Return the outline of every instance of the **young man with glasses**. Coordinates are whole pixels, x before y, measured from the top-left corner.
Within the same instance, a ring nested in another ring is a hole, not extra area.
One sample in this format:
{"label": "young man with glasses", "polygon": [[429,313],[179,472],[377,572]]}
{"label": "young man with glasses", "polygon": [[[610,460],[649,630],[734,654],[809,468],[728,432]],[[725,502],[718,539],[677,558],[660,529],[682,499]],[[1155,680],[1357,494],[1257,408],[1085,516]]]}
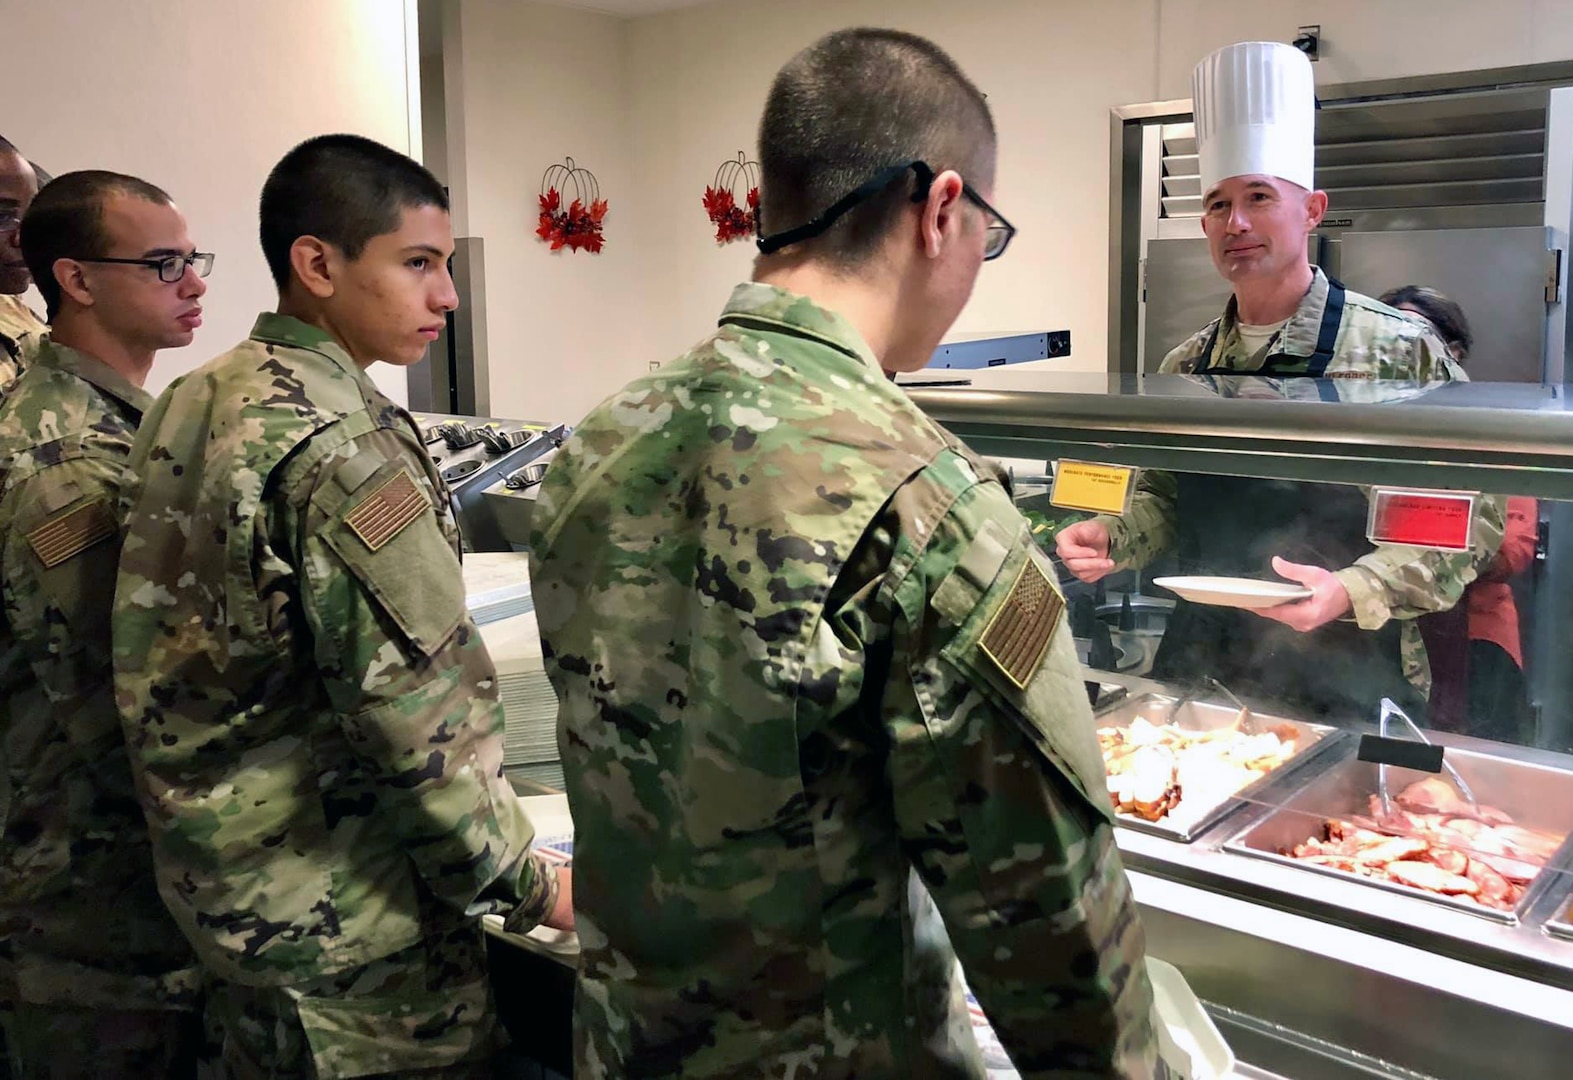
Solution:
{"label": "young man with glasses", "polygon": [[15,1076],[186,1076],[194,1066],[200,1028],[195,958],[160,898],[113,690],[109,628],[124,495],[136,484],[128,462],[133,436],[152,400],[142,387],[158,351],[188,345],[201,321],[201,299],[213,256],[195,252],[183,217],[164,191],[135,177],[97,171],[68,173],[50,183],[34,199],[21,227],[21,247],[53,326],[0,404],[0,736],[11,789],[0,847],[0,927],[15,975],[16,1011],[4,1021]]}
{"label": "young man with glasses", "polygon": [[626,387],[589,415],[548,471],[536,508],[531,577],[549,674],[560,699],[560,739],[573,818],[581,960],[575,1022],[577,1077],[984,1076],[955,979],[955,957],[1022,1075],[1148,1077],[1155,1066],[1142,930],[1114,842],[1104,768],[1053,569],[1036,547],[998,471],[925,416],[887,376],[922,368],[966,301],[983,262],[1004,252],[1013,230],[989,205],[995,178],[995,130],[984,97],[937,45],[898,31],[858,29],[833,33],[797,55],[774,79],[760,129],[762,239],[754,280],[735,289],[715,333],[683,357]]}
{"label": "young man with glasses", "polygon": [[39,178],[35,169],[7,139],[0,135],[0,393],[16,379],[39,340],[47,331],[47,325],[20,299],[31,281],[19,242],[20,223],[39,187]]}

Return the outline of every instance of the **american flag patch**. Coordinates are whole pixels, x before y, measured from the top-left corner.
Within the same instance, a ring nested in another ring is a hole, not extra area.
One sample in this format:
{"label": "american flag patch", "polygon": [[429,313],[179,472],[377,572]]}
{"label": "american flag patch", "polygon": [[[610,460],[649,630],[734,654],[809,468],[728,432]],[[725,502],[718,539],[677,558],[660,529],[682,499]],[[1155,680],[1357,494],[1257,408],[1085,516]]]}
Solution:
{"label": "american flag patch", "polygon": [[359,539],[374,553],[384,546],[405,527],[432,508],[430,503],[406,470],[401,469],[399,473],[381,485],[354,508],[345,518],[346,523]]}
{"label": "american flag patch", "polygon": [[1064,603],[1030,553],[1008,595],[987,626],[980,642],[980,647],[1017,689],[1025,689],[1041,663],[1059,619]]}
{"label": "american flag patch", "polygon": [[46,569],[52,569],[92,546],[115,535],[117,531],[117,525],[114,517],[102,502],[93,502],[45,523],[26,535],[35,554]]}

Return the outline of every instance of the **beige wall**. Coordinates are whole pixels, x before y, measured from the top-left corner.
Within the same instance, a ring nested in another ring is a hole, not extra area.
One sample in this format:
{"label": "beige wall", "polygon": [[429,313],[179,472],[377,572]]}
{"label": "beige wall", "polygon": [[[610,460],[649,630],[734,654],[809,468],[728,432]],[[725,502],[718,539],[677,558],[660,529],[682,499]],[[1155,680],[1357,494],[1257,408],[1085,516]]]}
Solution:
{"label": "beige wall", "polygon": [[[257,313],[277,300],[256,237],[257,199],[268,169],[291,145],[312,135],[339,130],[363,134],[405,151],[410,150],[409,67],[414,63],[415,42],[407,42],[405,0],[0,0],[5,76],[3,134],[54,174],[93,166],[136,174],[166,188],[185,212],[195,244],[218,255],[205,304],[205,323],[192,346],[160,355],[149,382],[154,390],[245,337]],[[405,401],[404,372],[378,364],[372,372],[384,389]]]}
{"label": "beige wall", "polygon": [[972,299],[957,324],[957,331],[1037,331],[1070,328],[1075,367],[1104,367],[1108,225],[1108,109],[1112,104],[1152,99],[1155,93],[1157,0],[1003,0],[965,5],[943,0],[815,0],[799,3],[722,3],[635,20],[630,29],[636,164],[642,195],[636,205],[647,246],[648,354],[661,360],[692,342],[712,323],[732,283],[747,276],[751,257],[746,244],[717,251],[698,201],[717,164],[740,147],[753,149],[761,105],[775,70],[797,50],[831,29],[860,24],[891,25],[931,37],[948,50],[989,96],[999,134],[1000,159],[994,203],[1021,231],[1004,259],[984,267]]}
{"label": "beige wall", "polygon": [[[523,2],[464,0],[459,5],[458,96],[450,69],[447,112],[448,164],[454,185],[461,183],[456,158],[462,154],[464,193],[455,197],[456,229],[485,241],[486,315],[492,414],[505,417],[574,421],[641,368],[644,283],[631,192],[635,185],[627,118],[632,87],[623,60],[626,23],[597,13]],[[604,224],[607,243],[601,255],[551,250],[535,237],[537,197],[543,172],[566,156],[593,172],[611,206]]]}
{"label": "beige wall", "polygon": [[[1109,109],[1116,105],[1188,95],[1189,70],[1202,55],[1221,44],[1256,37],[1288,40],[1303,22],[1323,25],[1324,54],[1315,71],[1323,84],[1573,58],[1573,3],[1568,0],[1319,0],[978,0],[970,5],[939,0],[727,0],[630,20],[498,0],[461,0],[464,26],[464,113],[470,231],[486,238],[493,409],[499,414],[571,419],[651,363],[672,357],[707,332],[733,284],[751,272],[751,245],[716,246],[698,200],[720,162],[754,146],[759,111],[773,71],[795,51],[830,29],[859,24],[891,25],[930,36],[950,51],[989,95],[1001,135],[996,204],[1022,231],[1005,260],[985,267],[956,331],[1072,331],[1072,357],[1050,363],[1067,370],[1102,370],[1106,365]],[[607,253],[599,258],[550,256],[533,238],[533,199],[542,169],[566,152],[594,169],[612,203]]]}
{"label": "beige wall", "polygon": [[733,281],[748,274],[746,250],[719,251],[703,237],[703,218],[678,213],[700,190],[722,157],[752,143],[759,109],[775,68],[800,47],[832,28],[861,24],[891,25],[929,36],[949,50],[989,96],[1001,136],[996,204],[1022,231],[1004,260],[985,267],[956,331],[1072,331],[1072,355],[1061,368],[1102,370],[1106,365],[1109,109],[1116,105],[1189,95],[1189,74],[1196,61],[1216,46],[1256,37],[1289,41],[1300,24],[1321,23],[1326,56],[1316,66],[1318,81],[1328,83],[1573,58],[1573,4],[1565,0],[1320,0],[1314,3],[1285,0],[985,0],[967,5],[926,0],[816,0],[789,4],[736,0],[636,19],[629,26],[636,165],[646,197],[636,204],[644,230],[650,352],[662,357],[702,334]]}

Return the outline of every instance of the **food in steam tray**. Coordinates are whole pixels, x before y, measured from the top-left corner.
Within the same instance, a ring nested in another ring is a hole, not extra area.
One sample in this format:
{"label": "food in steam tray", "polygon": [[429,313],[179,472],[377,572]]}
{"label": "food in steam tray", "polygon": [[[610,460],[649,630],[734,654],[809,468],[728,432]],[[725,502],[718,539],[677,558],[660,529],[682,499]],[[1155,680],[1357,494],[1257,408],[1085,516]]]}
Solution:
{"label": "food in steam tray", "polygon": [[1375,880],[1386,881],[1503,911],[1513,911],[1535,876],[1555,856],[1563,837],[1518,825],[1511,816],[1489,805],[1472,806],[1445,780],[1435,776],[1412,784],[1392,799],[1392,812],[1384,817],[1379,796],[1370,796],[1370,815],[1327,820],[1320,835],[1281,853],[1294,859]]}
{"label": "food in steam tray", "polygon": [[1287,723],[1257,734],[1240,729],[1246,715],[1243,709],[1233,725],[1209,731],[1189,730],[1173,723],[1157,724],[1140,717],[1126,727],[1100,728],[1097,733],[1108,776],[1108,790],[1117,811],[1157,823],[1187,806],[1205,813],[1286,762],[1299,748],[1300,731]]}

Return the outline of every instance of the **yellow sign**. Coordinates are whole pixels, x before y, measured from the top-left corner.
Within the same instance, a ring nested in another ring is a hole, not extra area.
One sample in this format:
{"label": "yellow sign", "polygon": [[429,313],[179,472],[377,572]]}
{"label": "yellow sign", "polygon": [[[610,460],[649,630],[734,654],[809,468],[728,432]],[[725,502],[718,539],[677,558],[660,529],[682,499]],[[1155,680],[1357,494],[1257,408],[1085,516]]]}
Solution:
{"label": "yellow sign", "polygon": [[1049,501],[1056,507],[1122,516],[1129,508],[1134,490],[1137,471],[1130,467],[1061,460],[1056,467]]}

